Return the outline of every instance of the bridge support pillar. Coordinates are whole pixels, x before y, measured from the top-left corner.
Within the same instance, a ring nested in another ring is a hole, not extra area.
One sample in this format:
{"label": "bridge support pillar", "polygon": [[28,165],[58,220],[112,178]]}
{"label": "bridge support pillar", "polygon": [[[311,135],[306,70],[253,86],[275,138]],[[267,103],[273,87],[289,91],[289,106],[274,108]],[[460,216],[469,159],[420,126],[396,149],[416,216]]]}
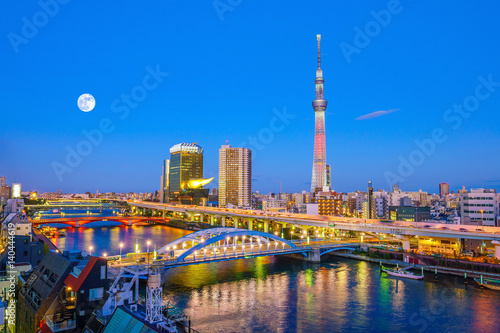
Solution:
{"label": "bridge support pillar", "polygon": [[209,215],[210,219],[210,225],[214,225],[214,221],[215,217],[214,215]]}
{"label": "bridge support pillar", "polygon": [[251,230],[249,231],[253,230],[253,222],[254,220],[252,219],[248,219],[248,230]]}
{"label": "bridge support pillar", "polygon": [[234,223],[234,227],[237,228],[238,228],[239,219],[238,217],[234,217],[233,219]]}
{"label": "bridge support pillar", "polygon": [[316,263],[320,263],[321,262],[320,255],[320,248],[318,247],[314,247],[316,248],[312,248],[312,251],[308,253],[307,261],[310,262]]}
{"label": "bridge support pillar", "polygon": [[500,242],[495,240],[496,241],[492,241],[492,245],[494,245],[495,251],[495,258],[500,259]]}
{"label": "bridge support pillar", "polygon": [[128,226],[132,226],[132,220],[129,219],[128,222]]}
{"label": "bridge support pillar", "polygon": [[205,214],[201,213],[200,214],[199,220],[201,220],[198,222],[203,223],[204,223],[204,215]]}
{"label": "bridge support pillar", "polygon": [[78,228],[79,228],[80,224],[79,226],[79,221],[75,221],[75,226],[73,227]]}
{"label": "bridge support pillar", "polygon": [[166,216],[166,211],[162,211],[162,218],[165,218]]}
{"label": "bridge support pillar", "polygon": [[405,239],[404,241],[403,239],[403,250],[406,252],[410,251],[410,241],[409,239]]}
{"label": "bridge support pillar", "polygon": [[226,217],[224,215],[223,217],[222,215],[221,220],[222,227],[225,227],[226,226],[226,222],[225,221]]}
{"label": "bridge support pillar", "polygon": [[191,221],[192,222],[196,221],[194,219],[194,213],[189,213]]}
{"label": "bridge support pillar", "polygon": [[406,252],[410,251],[410,238],[408,237],[403,236],[399,235],[396,235],[396,238],[399,238],[402,243],[403,251]]}
{"label": "bridge support pillar", "polygon": [[268,233],[269,231],[269,222],[268,220],[264,220],[264,232]]}

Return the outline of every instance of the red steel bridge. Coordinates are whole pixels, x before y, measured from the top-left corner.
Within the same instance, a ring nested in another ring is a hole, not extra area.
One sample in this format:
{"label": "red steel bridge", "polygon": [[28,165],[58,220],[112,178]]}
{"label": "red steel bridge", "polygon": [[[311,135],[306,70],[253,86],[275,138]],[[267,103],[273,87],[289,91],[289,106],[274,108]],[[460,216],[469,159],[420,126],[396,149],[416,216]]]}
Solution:
{"label": "red steel bridge", "polygon": [[166,218],[158,217],[144,217],[134,216],[128,217],[112,216],[106,217],[100,216],[102,217],[76,217],[47,219],[43,220],[29,219],[33,226],[42,225],[59,224],[63,224],[68,225],[74,227],[80,227],[86,224],[94,222],[106,221],[119,222],[125,225],[129,226],[140,223],[161,224],[167,224],[171,218],[165,217]]}

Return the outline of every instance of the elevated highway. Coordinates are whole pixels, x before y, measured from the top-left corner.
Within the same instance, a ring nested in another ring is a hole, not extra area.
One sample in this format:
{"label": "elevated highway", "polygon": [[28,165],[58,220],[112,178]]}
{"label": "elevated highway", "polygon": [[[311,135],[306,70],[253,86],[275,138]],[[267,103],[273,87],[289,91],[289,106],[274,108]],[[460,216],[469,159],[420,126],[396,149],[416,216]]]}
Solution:
{"label": "elevated highway", "polygon": [[269,224],[289,224],[299,228],[325,228],[363,232],[380,233],[402,236],[414,236],[469,239],[495,241],[500,241],[500,227],[483,227],[459,225],[441,224],[422,222],[390,221],[374,219],[365,219],[341,217],[316,216],[303,214],[281,213],[272,213],[249,210],[217,208],[197,206],[175,205],[147,202],[131,202],[130,206],[146,210],[151,210],[162,214],[175,212],[190,215],[192,222],[197,217],[202,220],[206,217],[212,225],[218,219],[221,226],[226,226],[229,218],[234,226],[239,226],[240,221],[245,221],[250,231],[254,228],[255,220],[264,223],[264,231],[268,233]]}
{"label": "elevated highway", "polygon": [[36,219],[29,219],[33,226],[43,225],[62,224],[78,228],[92,222],[110,221],[115,222],[119,222],[125,225],[130,226],[139,223],[158,223],[167,224],[170,219],[169,218],[151,217],[139,217],[135,216],[127,217],[114,216],[108,217],[99,217],[82,217],[64,218],[44,219],[40,220]]}

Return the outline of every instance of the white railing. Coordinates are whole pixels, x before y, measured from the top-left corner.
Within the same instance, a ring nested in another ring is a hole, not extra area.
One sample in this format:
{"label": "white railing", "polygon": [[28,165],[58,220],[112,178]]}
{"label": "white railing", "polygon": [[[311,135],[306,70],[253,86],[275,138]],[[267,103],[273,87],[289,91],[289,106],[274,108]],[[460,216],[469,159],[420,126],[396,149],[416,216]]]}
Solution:
{"label": "white railing", "polygon": [[54,315],[49,315],[51,316],[46,316],[46,322],[47,326],[51,329],[52,332],[59,332],[68,330],[77,328],[76,327],[76,320],[67,320],[60,323],[55,324],[52,322],[53,316]]}

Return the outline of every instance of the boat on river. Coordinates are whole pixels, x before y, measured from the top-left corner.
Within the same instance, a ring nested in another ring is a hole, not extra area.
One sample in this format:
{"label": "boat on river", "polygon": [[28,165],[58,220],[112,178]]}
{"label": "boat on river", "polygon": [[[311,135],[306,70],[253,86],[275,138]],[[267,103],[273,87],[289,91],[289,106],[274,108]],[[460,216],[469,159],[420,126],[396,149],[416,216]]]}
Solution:
{"label": "boat on river", "polygon": [[480,278],[474,278],[475,281],[480,285],[489,289],[496,290],[500,290],[500,280],[496,279],[484,278],[482,280],[482,284]]}
{"label": "boat on river", "polygon": [[381,270],[389,275],[397,277],[406,278],[417,280],[420,280],[424,278],[424,275],[420,274],[416,274],[412,272],[397,268],[398,269],[393,269],[382,266]]}
{"label": "boat on river", "polygon": [[46,236],[47,237],[54,237],[59,234],[57,228],[47,226],[43,226],[40,230],[42,234]]}

